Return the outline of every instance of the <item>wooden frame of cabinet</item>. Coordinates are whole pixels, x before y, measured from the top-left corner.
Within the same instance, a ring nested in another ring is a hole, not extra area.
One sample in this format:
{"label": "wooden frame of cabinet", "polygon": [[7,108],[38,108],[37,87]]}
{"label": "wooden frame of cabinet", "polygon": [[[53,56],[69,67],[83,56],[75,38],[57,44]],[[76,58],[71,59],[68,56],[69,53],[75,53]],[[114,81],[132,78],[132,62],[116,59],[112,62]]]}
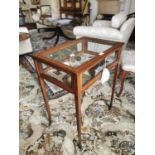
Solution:
{"label": "wooden frame of cabinet", "polygon": [[[114,69],[115,71],[113,81],[112,91],[110,104],[109,105],[109,111],[112,107],[115,90],[116,82],[118,76],[119,66],[120,68],[121,54],[123,43],[121,42],[115,42],[97,39],[93,38],[84,37],[73,41],[69,41],[60,45],[47,49],[49,50],[41,51],[38,53],[33,54],[33,56],[34,62],[41,88],[45,103],[45,105],[47,112],[49,120],[50,125],[52,121],[51,117],[51,113],[48,101],[48,98],[45,86],[45,81],[43,80],[47,80],[69,92],[74,94],[75,96],[75,107],[76,111],[77,127],[79,142],[79,146],[81,146],[81,130],[82,122],[81,107],[82,95],[85,91],[87,89],[96,81],[101,78],[102,74],[102,72],[100,72],[93,76],[93,78],[89,80],[86,84],[82,85],[82,75],[85,71],[94,67],[101,62],[108,56],[114,53],[116,54],[116,60],[108,65],[107,67],[110,71]],[[56,53],[63,49],[68,48],[74,45],[79,45],[77,44],[82,43],[82,47],[81,52],[86,52],[91,54],[95,56],[95,57],[76,68],[66,65],[65,65],[62,60],[61,62],[51,58],[48,58],[47,55]],[[49,67],[55,68],[58,70],[63,71],[71,75],[71,77],[72,81],[70,86],[66,85],[62,82],[55,78],[47,74],[47,71],[51,68]],[[107,50],[103,51],[105,53],[101,55],[95,52],[91,51],[88,50],[88,41],[101,44],[112,45]],[[43,69],[42,63],[47,65],[47,67]]]}
{"label": "wooden frame of cabinet", "polygon": [[72,16],[73,18],[78,17],[82,15],[82,0],[59,0],[60,6],[60,14],[62,18],[62,14],[65,14],[65,17],[68,18],[68,16]]}

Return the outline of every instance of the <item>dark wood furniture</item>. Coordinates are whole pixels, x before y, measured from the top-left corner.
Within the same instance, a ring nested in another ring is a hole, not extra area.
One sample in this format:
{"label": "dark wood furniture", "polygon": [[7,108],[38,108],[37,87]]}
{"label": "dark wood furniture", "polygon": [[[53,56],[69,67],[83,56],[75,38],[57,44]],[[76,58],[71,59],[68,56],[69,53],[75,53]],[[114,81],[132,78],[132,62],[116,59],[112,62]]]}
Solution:
{"label": "dark wood furniture", "polygon": [[[57,23],[56,25],[56,22],[51,22],[50,28],[49,28],[44,31],[54,31],[54,34],[52,36],[44,38],[42,39],[51,39],[55,37],[56,35],[56,39],[54,45],[54,46],[57,45],[58,41],[59,41],[59,37],[62,36],[67,39],[70,40],[76,39],[71,37],[70,37],[65,34],[64,33],[62,29],[63,26],[68,26],[75,27],[73,26],[78,25],[85,21],[86,25],[88,24],[90,20],[89,17],[89,13],[87,13],[86,9],[88,5],[88,12],[89,12],[90,3],[86,0],[84,2],[84,4],[82,4],[82,0],[59,0],[60,4],[60,17],[62,21],[70,19],[71,21],[71,22],[67,24],[63,24]],[[84,5],[83,7],[81,6]],[[58,20],[60,20],[59,18]],[[54,25],[54,29],[53,27]]]}
{"label": "dark wood furniture", "polygon": [[44,31],[48,32],[52,32],[51,31],[55,33],[53,35],[49,37],[45,37],[42,39],[47,40],[54,38],[55,37],[56,37],[55,41],[54,46],[56,46],[59,40],[60,36],[61,36],[69,40],[73,40],[76,38],[72,38],[68,36],[65,34],[64,33],[62,29],[62,27],[65,25],[51,23],[51,26],[54,28],[49,28]]}
{"label": "dark wood furniture", "polygon": [[[26,10],[22,10],[20,7],[19,12],[19,21],[20,19],[19,26],[22,27],[26,27],[30,30],[31,29],[36,29],[36,27],[37,29],[36,24],[31,18],[32,15],[37,12],[37,8],[31,8]],[[26,22],[26,17],[28,17],[27,20]]]}
{"label": "dark wood furniture", "polygon": [[82,12],[82,0],[59,0],[60,4],[60,14],[62,18],[62,14],[65,14],[66,18],[70,17],[68,16],[73,16],[75,18],[80,16]]}
{"label": "dark wood furniture", "polygon": [[[124,56],[122,54],[122,62],[120,72],[120,79],[121,85],[119,93],[117,95],[119,98],[122,94],[124,86],[124,82],[127,75],[127,74],[131,73],[129,74],[135,74],[135,61],[134,63],[135,59],[135,50],[129,50],[131,51],[125,50],[123,54],[125,55],[126,54],[128,55]],[[130,57],[128,56],[130,53]],[[125,60],[125,64],[124,62]]]}
{"label": "dark wood furniture", "polygon": [[59,0],[60,6],[60,14],[61,18],[70,18],[74,19],[74,24],[77,25],[81,25],[84,19],[87,20],[89,20],[86,18],[89,18],[90,14],[89,10],[90,8],[90,2],[89,4],[88,0]]}
{"label": "dark wood furniture", "polygon": [[36,23],[26,23],[23,25],[19,27],[23,27],[23,26],[28,28],[28,30],[36,29],[37,28]]}
{"label": "dark wood furniture", "polygon": [[[46,18],[52,17],[52,15],[50,13],[51,7],[48,5],[43,5],[37,8],[41,10],[41,14],[40,19],[42,22],[43,23],[39,23],[46,26],[47,27],[49,28],[41,28],[37,31],[40,32],[40,30],[44,30],[46,32],[51,32],[51,31],[55,33],[51,36],[49,37],[45,37],[42,39],[46,40],[51,39],[55,37],[56,37],[55,41],[54,46],[58,43],[60,35],[61,36],[62,36],[67,39],[69,40],[73,40],[75,38],[68,37],[70,36],[65,35],[62,29],[62,27],[68,25],[66,26],[71,25],[72,25],[72,20],[69,20],[71,21],[67,23],[69,24],[63,24],[63,21],[66,22],[64,21],[68,19],[62,19],[62,20],[60,24],[59,22],[61,19],[57,19],[52,21],[48,23],[48,26],[46,22],[43,21],[48,19]],[[44,8],[46,8],[50,11],[46,12],[46,9],[44,12]]]}
{"label": "dark wood furniture", "polygon": [[121,85],[119,93],[117,95],[119,98],[121,96],[123,91],[125,78],[126,78],[127,74],[131,73],[134,74],[133,72],[122,70],[124,69],[121,69],[120,74]]}
{"label": "dark wood furniture", "polygon": [[[109,111],[112,107],[113,99],[114,98],[115,86],[118,72],[120,64],[120,57],[122,49],[123,43],[119,42],[115,42],[96,39],[85,37],[72,41],[70,41],[41,52],[34,54],[33,55],[35,66],[37,72],[41,87],[49,120],[49,124],[52,121],[50,108],[48,102],[48,98],[45,87],[45,79],[75,95],[75,104],[76,110],[77,128],[80,147],[81,145],[81,127],[82,123],[81,118],[81,101],[82,95],[86,89],[87,89],[96,81],[101,78],[102,70],[99,71],[92,75],[89,75],[89,79],[88,77],[86,81],[86,76],[89,70],[96,69],[96,66],[99,65],[112,54],[115,53],[116,57],[112,62],[107,65],[107,67],[110,71],[115,68],[112,90],[111,100],[109,104]],[[100,44],[107,47],[98,53],[95,51],[91,51],[88,45],[91,43]],[[66,78],[59,79],[59,74],[64,74]],[[55,71],[52,74],[52,70],[57,70]]]}

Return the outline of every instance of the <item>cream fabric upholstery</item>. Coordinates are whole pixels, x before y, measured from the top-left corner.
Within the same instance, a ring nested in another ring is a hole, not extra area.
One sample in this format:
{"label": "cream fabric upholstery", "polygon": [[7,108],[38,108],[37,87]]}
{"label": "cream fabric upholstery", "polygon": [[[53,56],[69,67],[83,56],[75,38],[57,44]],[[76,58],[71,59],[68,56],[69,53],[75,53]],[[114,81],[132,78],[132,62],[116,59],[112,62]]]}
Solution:
{"label": "cream fabric upholstery", "polygon": [[123,41],[126,45],[131,35],[135,25],[135,18],[131,18],[129,19],[125,22],[124,23],[121,27],[120,30],[121,35],[122,33],[122,43]]}
{"label": "cream fabric upholstery", "polygon": [[112,19],[111,24],[113,28],[115,28],[119,29],[120,27],[123,23],[124,22],[126,21],[127,17],[127,15],[123,12],[121,12],[117,14],[112,17]]}
{"label": "cream fabric upholstery", "polygon": [[[30,38],[27,39],[23,41],[20,41],[19,44],[19,53],[20,55],[23,54],[29,53],[33,51],[32,46],[30,39]],[[28,29],[25,27],[20,27],[19,30],[19,32],[29,33]]]}
{"label": "cream fabric upholstery", "polygon": [[111,21],[107,20],[97,20],[93,23],[93,27],[111,27]]}
{"label": "cream fabric upholstery", "polygon": [[109,40],[121,41],[122,36],[119,30],[107,27],[100,27],[84,26],[79,26],[75,27],[73,31],[76,36],[85,36],[89,37],[102,39]]}
{"label": "cream fabric upholstery", "polygon": [[135,51],[133,50],[123,50],[122,55],[122,62],[121,66],[122,64],[122,69],[126,71],[129,71],[135,73]]}
{"label": "cream fabric upholstery", "polygon": [[124,47],[125,47],[130,37],[135,25],[135,18],[130,18],[124,22],[121,26],[120,29],[113,28],[111,25],[111,21],[108,22],[103,20],[98,20],[94,22],[93,26],[78,26],[73,29],[74,36],[75,34],[77,39],[83,36],[89,37],[102,39],[105,40],[118,41],[123,42],[125,43]]}

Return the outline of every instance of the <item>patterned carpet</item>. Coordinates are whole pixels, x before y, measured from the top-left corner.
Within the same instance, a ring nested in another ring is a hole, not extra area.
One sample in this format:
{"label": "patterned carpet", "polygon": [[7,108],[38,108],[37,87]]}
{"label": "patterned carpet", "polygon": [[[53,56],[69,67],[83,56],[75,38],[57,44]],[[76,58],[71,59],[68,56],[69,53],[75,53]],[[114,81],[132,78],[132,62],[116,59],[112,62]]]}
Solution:
{"label": "patterned carpet", "polygon": [[[108,110],[107,105],[110,101],[112,78],[102,86],[98,80],[92,87],[87,90],[83,96],[83,100],[81,109],[82,111],[82,149],[80,150],[77,145],[77,136],[76,125],[74,95],[68,93],[58,98],[50,100],[49,102],[52,114],[52,122],[51,126],[48,126],[48,122],[41,92],[35,73],[31,73],[24,68],[20,65],[19,69],[20,77],[19,91],[20,93],[20,102],[19,106],[20,112],[19,111],[20,117],[19,123],[20,128],[19,132],[20,138],[20,155],[134,155],[135,153],[135,109],[135,99],[134,78],[132,75],[126,79],[124,89],[123,95],[119,98],[115,96],[113,109],[110,111]],[[33,40],[33,47],[40,49],[41,45],[39,41],[38,42]],[[119,89],[119,79],[117,82],[117,89]],[[41,34],[33,34],[36,36]],[[46,44],[44,44],[45,49]]]}

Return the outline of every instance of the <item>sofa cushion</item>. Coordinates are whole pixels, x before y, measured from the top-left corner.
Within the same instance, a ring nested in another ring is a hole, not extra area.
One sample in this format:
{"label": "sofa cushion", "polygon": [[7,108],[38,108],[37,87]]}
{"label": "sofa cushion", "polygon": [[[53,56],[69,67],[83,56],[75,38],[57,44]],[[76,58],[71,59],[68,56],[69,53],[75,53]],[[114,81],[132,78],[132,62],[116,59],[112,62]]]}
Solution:
{"label": "sofa cushion", "polygon": [[87,26],[76,26],[73,30],[73,34],[77,36],[78,37],[86,36],[89,37],[102,39],[107,40],[117,41],[121,41],[122,36],[120,32],[121,31],[119,31],[116,29],[111,28],[107,27],[103,28],[101,27],[95,28],[97,27]]}
{"label": "sofa cushion", "polygon": [[111,27],[111,21],[107,20],[97,20],[93,23],[93,27]]}
{"label": "sofa cushion", "polygon": [[127,15],[125,13],[121,12],[117,14],[112,17],[112,27],[119,29],[122,24],[124,23],[127,18]]}

